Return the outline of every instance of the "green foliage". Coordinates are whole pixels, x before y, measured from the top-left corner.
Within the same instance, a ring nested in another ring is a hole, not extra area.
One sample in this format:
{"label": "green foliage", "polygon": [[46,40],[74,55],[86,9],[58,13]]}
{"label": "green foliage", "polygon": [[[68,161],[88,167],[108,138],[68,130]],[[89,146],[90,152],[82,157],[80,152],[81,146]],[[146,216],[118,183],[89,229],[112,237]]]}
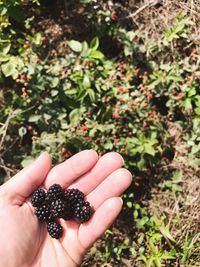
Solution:
{"label": "green foliage", "polygon": [[11,1],[7,1],[1,0],[0,3],[0,54],[6,54],[9,52],[11,45],[11,41],[12,37],[15,33],[15,30],[13,26],[12,28],[12,24],[11,20],[15,22],[20,22],[23,16],[20,5],[21,1],[20,0],[16,1],[15,0]]}
{"label": "green foliage", "polygon": [[[150,94],[141,95],[140,90],[132,81],[139,78],[140,73],[134,65],[128,64],[116,63],[105,58],[102,52],[98,50],[99,41],[96,36],[89,44],[86,42],[81,43],[73,40],[68,43],[72,51],[64,57],[53,59],[43,64],[33,50],[33,44],[40,45],[38,37],[32,38],[30,46],[22,53],[19,63],[15,57],[15,63],[10,60],[2,65],[2,71],[5,77],[12,76],[18,83],[16,89],[19,93],[17,96],[13,90],[9,90],[5,93],[11,96],[12,102],[7,102],[14,109],[28,109],[30,106],[34,108],[25,113],[23,119],[26,123],[25,128],[27,128],[30,124],[33,129],[30,134],[35,138],[32,144],[32,155],[38,154],[41,149],[47,149],[53,154],[55,159],[60,160],[63,158],[63,149],[69,150],[73,153],[79,150],[87,147],[91,147],[103,153],[113,150],[117,151],[132,159],[129,165],[136,169],[143,170],[156,162],[155,155],[161,154],[163,149],[159,142],[163,129],[162,125],[159,121],[158,115],[156,111],[152,111],[152,105],[148,98]],[[21,73],[18,79],[17,69]],[[28,132],[23,131],[25,137]],[[16,135],[18,130],[15,127]],[[42,98],[37,98],[39,94]]]}
{"label": "green foliage", "polygon": [[183,174],[181,170],[179,171],[175,171],[173,175],[170,180],[168,180],[164,181],[162,185],[161,184],[161,188],[167,188],[176,193],[176,192],[180,192],[182,191],[182,187],[181,186]]}

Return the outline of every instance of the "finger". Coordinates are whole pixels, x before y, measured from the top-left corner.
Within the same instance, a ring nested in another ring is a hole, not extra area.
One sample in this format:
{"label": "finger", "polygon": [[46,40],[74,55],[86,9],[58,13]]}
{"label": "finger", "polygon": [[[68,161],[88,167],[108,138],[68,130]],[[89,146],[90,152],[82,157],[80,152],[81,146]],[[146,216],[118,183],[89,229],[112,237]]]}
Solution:
{"label": "finger", "polygon": [[87,173],[83,176],[78,179],[73,183],[69,186],[72,188],[77,188],[86,194],[86,195],[96,188],[104,179],[114,171],[121,167],[124,163],[123,159],[118,153],[114,152],[110,152],[101,157],[93,168]]}
{"label": "finger", "polygon": [[30,165],[25,168],[17,174],[5,184],[5,187],[10,194],[10,195],[15,196],[21,196],[22,198],[26,198],[36,189],[42,184],[48,173],[51,167],[51,158],[50,156],[46,151],[39,156],[39,158]]}
{"label": "finger", "polygon": [[95,210],[106,200],[112,197],[116,197],[120,195],[128,188],[132,181],[132,174],[126,169],[121,169],[123,168],[119,169],[114,172],[107,178],[94,190],[87,196],[87,201],[89,201],[91,205],[94,209]]}
{"label": "finger", "polygon": [[106,231],[113,222],[114,221],[121,210],[122,206],[122,202],[121,198],[115,197],[107,200],[101,205],[93,215],[91,219],[86,223],[80,225],[78,234],[80,243],[81,243],[84,248],[87,249]]}
{"label": "finger", "polygon": [[62,163],[54,167],[50,172],[45,182],[45,187],[47,188],[53,184],[55,183],[59,183],[62,187],[67,187],[76,179],[82,175],[90,170],[96,163],[98,159],[98,157],[97,153],[93,150],[85,150],[76,154],[69,159]]}

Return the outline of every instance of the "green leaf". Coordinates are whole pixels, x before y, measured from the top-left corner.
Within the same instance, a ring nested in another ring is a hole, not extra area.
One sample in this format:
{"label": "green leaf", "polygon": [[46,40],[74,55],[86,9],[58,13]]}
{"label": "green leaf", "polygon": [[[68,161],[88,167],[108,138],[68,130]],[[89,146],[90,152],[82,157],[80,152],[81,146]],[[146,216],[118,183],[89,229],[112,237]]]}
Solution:
{"label": "green leaf", "polygon": [[13,62],[10,61],[8,62],[7,62],[3,64],[2,63],[1,69],[2,67],[2,71],[6,78],[7,77],[14,75],[16,72],[15,65],[11,63]]}
{"label": "green leaf", "polygon": [[109,140],[108,139],[106,143],[104,143],[104,148],[108,150],[112,150],[113,148],[113,143]]}
{"label": "green leaf", "polygon": [[75,52],[81,52],[82,50],[82,44],[80,42],[73,40],[72,40],[68,42],[69,47]]}
{"label": "green leaf", "polygon": [[51,84],[51,88],[55,88],[59,83],[59,78],[58,77],[54,77],[52,80]]}
{"label": "green leaf", "polygon": [[0,62],[7,62],[9,60],[10,56],[8,55],[3,54],[5,53],[0,53]]}
{"label": "green leaf", "polygon": [[47,121],[49,120],[53,117],[51,115],[44,113],[43,116],[46,122]]}
{"label": "green leaf", "polygon": [[172,181],[173,180],[177,182],[183,181],[182,180],[183,174],[182,170],[179,170],[175,171],[172,177]]}
{"label": "green leaf", "polygon": [[188,97],[191,97],[195,95],[196,93],[196,89],[195,88],[191,88],[188,93]]}
{"label": "green leaf", "polygon": [[36,122],[40,120],[41,119],[41,115],[31,115],[28,120],[30,122]]}
{"label": "green leaf", "polygon": [[90,99],[92,101],[90,102],[95,102],[95,94],[93,90],[92,89],[88,89],[87,91]]}
{"label": "green leaf", "polygon": [[133,257],[133,258],[137,256],[137,252],[134,247],[131,247],[129,250],[131,254]]}
{"label": "green leaf", "polygon": [[150,155],[155,156],[156,151],[155,150],[151,144],[152,143],[146,143],[148,144],[144,144],[144,152]]}
{"label": "green leaf", "polygon": [[[176,255],[173,255],[173,251],[169,252],[164,252],[162,255],[162,259],[167,260],[172,259],[176,259]],[[170,253],[171,253],[171,254],[170,255]]]}
{"label": "green leaf", "polygon": [[161,233],[164,237],[168,239],[174,243],[176,243],[176,241],[173,237],[169,231],[169,228],[166,226],[160,226],[159,229]]}
{"label": "green leaf", "polygon": [[127,203],[127,207],[130,208],[132,208],[133,204],[131,201],[128,201]]}
{"label": "green leaf", "polygon": [[66,89],[65,92],[66,95],[73,95],[77,93],[77,89],[73,88],[74,89]]}
{"label": "green leaf", "polygon": [[137,164],[137,168],[138,166],[139,170],[145,170],[146,168],[146,162],[144,158],[141,158],[139,162]]}
{"label": "green leaf", "polygon": [[27,133],[27,129],[26,128],[22,126],[22,127],[19,128],[18,132],[20,137],[22,137]]}
{"label": "green leaf", "polygon": [[162,265],[161,266],[161,261],[160,257],[156,255],[154,261],[155,259],[156,267],[161,267]]}
{"label": "green leaf", "polygon": [[99,38],[98,37],[94,37],[91,42],[89,47],[94,51],[98,49],[99,45]]}
{"label": "green leaf", "polygon": [[88,45],[86,41],[85,40],[82,44],[82,48],[81,55],[83,57],[88,57],[89,55],[89,50]]}
{"label": "green leaf", "polygon": [[83,107],[79,108],[77,108],[72,111],[71,112],[69,115],[70,123],[74,126],[80,123],[82,116],[85,111],[85,108]]}
{"label": "green leaf", "polygon": [[103,59],[104,58],[104,54],[103,53],[99,51],[91,50],[89,57],[92,59]]}
{"label": "green leaf", "polygon": [[83,82],[83,86],[87,88],[91,86],[90,80],[88,76],[86,75],[84,75]]}
{"label": "green leaf", "polygon": [[58,90],[52,90],[51,92],[51,96],[54,97],[57,95],[58,95]]}
{"label": "green leaf", "polygon": [[147,216],[143,216],[139,221],[138,219],[136,226],[137,228],[141,228],[145,226],[145,225],[149,220],[149,218]]}
{"label": "green leaf", "polygon": [[5,43],[7,44],[3,45],[0,52],[6,55],[9,51],[11,46],[11,44],[9,43]]}
{"label": "green leaf", "polygon": [[183,102],[183,106],[184,106],[186,110],[188,110],[192,108],[191,99],[190,98],[186,98]]}
{"label": "green leaf", "polygon": [[36,45],[40,45],[42,42],[42,35],[44,35],[40,32],[36,33],[36,35],[34,37],[34,41]]}

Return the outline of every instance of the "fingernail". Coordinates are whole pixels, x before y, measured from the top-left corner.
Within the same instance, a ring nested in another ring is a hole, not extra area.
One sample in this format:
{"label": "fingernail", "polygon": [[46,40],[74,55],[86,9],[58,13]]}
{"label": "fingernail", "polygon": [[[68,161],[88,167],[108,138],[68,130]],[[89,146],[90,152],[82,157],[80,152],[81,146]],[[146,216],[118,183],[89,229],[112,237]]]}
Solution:
{"label": "fingernail", "polygon": [[123,166],[125,162],[122,156],[119,154],[122,160],[122,161]]}
{"label": "fingernail", "polygon": [[96,154],[97,159],[99,157],[97,152],[93,149],[89,149],[89,151],[91,151]]}
{"label": "fingernail", "polygon": [[120,196],[119,199],[121,203],[121,206],[123,206],[123,200]]}
{"label": "fingernail", "polygon": [[40,160],[45,154],[49,154],[45,151],[41,152],[41,153],[37,159],[38,160]]}

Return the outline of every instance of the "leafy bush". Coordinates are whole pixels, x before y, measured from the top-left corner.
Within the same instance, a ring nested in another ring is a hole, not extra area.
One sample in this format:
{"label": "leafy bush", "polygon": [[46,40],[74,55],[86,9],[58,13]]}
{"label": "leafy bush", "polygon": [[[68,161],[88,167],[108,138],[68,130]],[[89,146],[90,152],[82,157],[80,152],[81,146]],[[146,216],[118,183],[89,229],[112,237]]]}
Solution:
{"label": "leafy bush", "polygon": [[[38,153],[43,149],[47,149],[54,155],[55,159],[63,159],[64,151],[68,151],[67,155],[87,147],[92,147],[101,152],[104,153],[113,149],[123,154],[131,159],[129,165],[136,169],[143,170],[147,167],[155,163],[154,158],[156,154],[162,153],[162,147],[159,142],[161,139],[161,134],[164,130],[159,120],[159,116],[153,108],[151,103],[152,95],[150,91],[146,91],[142,86],[142,81],[146,79],[146,73],[143,73],[133,65],[122,63],[116,63],[105,58],[102,52],[98,50],[99,43],[98,38],[94,38],[89,45],[85,42],[81,43],[77,41],[69,41],[69,47],[73,50],[66,57],[62,58],[52,59],[44,64],[34,52],[31,46],[22,54],[24,60],[28,60],[16,81],[17,82],[16,91],[8,90],[5,95],[10,100],[9,104],[14,110],[18,110],[23,116],[19,118],[21,125],[18,129],[15,126],[15,136],[19,135],[26,138],[28,130],[32,137],[33,145],[33,155]],[[134,81],[138,81],[141,85],[136,85]],[[139,93],[143,90],[144,94]],[[38,99],[38,92],[40,96]]]}

